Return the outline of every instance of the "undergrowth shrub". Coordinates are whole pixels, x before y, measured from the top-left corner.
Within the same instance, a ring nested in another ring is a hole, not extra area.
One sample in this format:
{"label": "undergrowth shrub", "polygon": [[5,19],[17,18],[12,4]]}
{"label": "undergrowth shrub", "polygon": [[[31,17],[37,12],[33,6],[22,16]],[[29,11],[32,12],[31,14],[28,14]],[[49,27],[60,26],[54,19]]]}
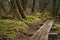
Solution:
{"label": "undergrowth shrub", "polygon": [[33,14],[33,16],[42,20],[53,19],[52,14],[49,12],[41,13],[37,12]]}
{"label": "undergrowth shrub", "polygon": [[51,14],[52,13],[47,12],[43,14],[42,17],[43,20],[52,19],[53,18]]}
{"label": "undergrowth shrub", "polygon": [[20,29],[21,30],[27,31],[26,30],[28,26],[28,24],[27,26],[24,22],[20,21],[8,20],[0,20],[0,35],[4,35],[5,38],[11,38],[15,37],[18,32],[19,34]]}
{"label": "undergrowth shrub", "polygon": [[37,13],[33,14],[34,16],[40,19],[41,18],[41,14],[43,13],[35,12]]}
{"label": "undergrowth shrub", "polygon": [[34,16],[27,16],[27,20],[23,20],[26,24],[30,25],[37,24],[35,23],[42,21],[40,19]]}
{"label": "undergrowth shrub", "polygon": [[57,28],[57,32],[59,32],[60,34],[60,24],[55,24],[56,28]]}

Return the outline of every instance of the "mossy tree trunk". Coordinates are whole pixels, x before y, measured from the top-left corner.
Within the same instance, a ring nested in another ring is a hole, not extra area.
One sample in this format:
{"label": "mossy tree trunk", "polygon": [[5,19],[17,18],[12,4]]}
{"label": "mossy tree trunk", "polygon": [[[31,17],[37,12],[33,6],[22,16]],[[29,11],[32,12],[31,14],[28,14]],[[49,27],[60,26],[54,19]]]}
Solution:
{"label": "mossy tree trunk", "polygon": [[1,20],[3,15],[4,17],[7,11],[6,7],[5,9],[6,3],[4,5],[4,2],[8,1],[6,0],[0,0],[0,18]]}
{"label": "mossy tree trunk", "polygon": [[12,10],[15,12],[16,16],[18,16],[19,21],[21,18],[26,19],[25,13],[21,5],[21,4],[20,0],[10,0]]}
{"label": "mossy tree trunk", "polygon": [[26,10],[27,4],[27,0],[21,0],[21,4],[24,10]]}
{"label": "mossy tree trunk", "polygon": [[16,1],[14,0],[10,0],[11,12],[12,10],[15,14],[18,20],[20,20],[22,18],[20,13],[19,12],[17,8]]}
{"label": "mossy tree trunk", "polygon": [[25,13],[23,9],[21,4],[21,0],[16,0],[16,5],[17,3],[18,10],[20,13],[23,19],[26,19]]}
{"label": "mossy tree trunk", "polygon": [[6,9],[4,7],[2,3],[0,3],[1,6],[4,11],[6,11]]}

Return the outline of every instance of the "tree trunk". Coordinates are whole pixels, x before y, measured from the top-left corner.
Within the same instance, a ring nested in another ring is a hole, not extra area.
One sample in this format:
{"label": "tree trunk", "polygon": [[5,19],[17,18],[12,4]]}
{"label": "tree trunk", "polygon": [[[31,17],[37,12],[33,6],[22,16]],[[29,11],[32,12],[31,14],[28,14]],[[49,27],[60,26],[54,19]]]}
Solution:
{"label": "tree trunk", "polygon": [[54,12],[52,12],[54,19],[56,16],[56,0],[53,0],[52,11]]}
{"label": "tree trunk", "polygon": [[40,9],[42,10],[39,12],[43,12],[49,3],[49,1],[47,1],[43,4],[45,5],[41,4],[40,4],[40,0],[39,0],[39,8],[40,7],[42,7],[40,5],[42,5],[44,6],[41,8]]}
{"label": "tree trunk", "polygon": [[16,0],[10,0],[11,11],[13,11],[18,19],[19,21],[21,19],[21,15],[18,11],[16,7],[18,5],[14,4],[17,2],[13,2]]}
{"label": "tree trunk", "polygon": [[25,13],[22,7],[21,2],[20,0],[16,0],[16,3],[19,11],[23,19],[26,19]]}
{"label": "tree trunk", "polygon": [[27,0],[21,0],[21,4],[24,10],[26,10],[27,4]]}
{"label": "tree trunk", "polygon": [[58,0],[57,5],[56,12],[56,16],[58,16],[58,13],[60,5],[60,0]]}
{"label": "tree trunk", "polygon": [[33,15],[35,8],[35,0],[33,0],[32,12]]}

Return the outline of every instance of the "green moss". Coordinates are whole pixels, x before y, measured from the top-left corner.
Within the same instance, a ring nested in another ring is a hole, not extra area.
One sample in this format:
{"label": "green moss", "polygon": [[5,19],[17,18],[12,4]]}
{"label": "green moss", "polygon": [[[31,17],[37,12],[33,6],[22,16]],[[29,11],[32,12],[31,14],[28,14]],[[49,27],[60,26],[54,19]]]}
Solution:
{"label": "green moss", "polygon": [[43,20],[52,19],[52,16],[49,12],[45,13],[42,15],[42,13],[37,12],[29,16],[27,16],[27,20],[23,20],[26,24],[31,25],[35,24]]}
{"label": "green moss", "polygon": [[60,24],[55,24],[56,28],[57,28],[57,32],[60,33]]}
{"label": "green moss", "polygon": [[28,16],[27,15],[27,20],[21,19],[20,21],[10,20],[0,20],[0,35],[4,35],[6,38],[11,38],[15,37],[17,33],[21,30],[25,30],[29,27],[25,24],[32,25],[37,24],[37,23],[42,21],[43,18],[43,20],[52,18],[51,14],[49,12],[42,15],[42,14],[38,12],[32,15]]}
{"label": "green moss", "polygon": [[41,14],[43,13],[36,12],[34,15],[35,17],[40,18],[41,18]]}
{"label": "green moss", "polygon": [[53,19],[53,18],[50,12],[41,13],[37,12],[34,14],[32,15],[42,20]]}
{"label": "green moss", "polygon": [[31,25],[35,24],[40,21],[42,21],[40,19],[34,16],[27,16],[27,20],[23,20],[26,24]]}
{"label": "green moss", "polygon": [[23,22],[21,21],[7,20],[0,20],[0,35],[3,35],[7,38],[11,38],[15,37],[17,33],[21,30],[26,30],[28,26]]}
{"label": "green moss", "polygon": [[42,17],[43,17],[44,20],[48,19],[52,19],[52,17],[51,13],[47,12],[48,13],[44,13]]}

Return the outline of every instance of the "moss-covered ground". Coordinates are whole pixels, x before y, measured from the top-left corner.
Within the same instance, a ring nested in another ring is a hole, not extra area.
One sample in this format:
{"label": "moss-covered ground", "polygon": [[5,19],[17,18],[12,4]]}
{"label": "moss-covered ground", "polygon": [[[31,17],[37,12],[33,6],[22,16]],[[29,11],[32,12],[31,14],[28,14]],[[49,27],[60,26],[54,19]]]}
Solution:
{"label": "moss-covered ground", "polygon": [[0,20],[0,35],[3,35],[7,38],[13,38],[15,35],[16,37],[16,35],[19,31],[20,30],[26,30],[28,26],[28,24],[27,26],[24,22],[11,20]]}
{"label": "moss-covered ground", "polygon": [[57,29],[57,31],[55,32],[60,33],[60,24],[55,24],[55,25]]}
{"label": "moss-covered ground", "polygon": [[[15,37],[18,33],[21,33],[18,31],[22,30],[26,31],[27,30],[29,26],[27,25],[33,25],[44,20],[51,19],[52,19],[51,14],[49,12],[44,14],[42,17],[42,14],[37,12],[37,13],[34,14],[29,16],[25,15],[27,16],[27,20],[22,19],[18,21],[16,20],[7,19],[3,20],[0,20],[0,35],[2,35],[6,38],[11,38]],[[47,16],[48,16],[48,17],[47,18]],[[60,26],[60,25],[59,24],[59,26]]]}

